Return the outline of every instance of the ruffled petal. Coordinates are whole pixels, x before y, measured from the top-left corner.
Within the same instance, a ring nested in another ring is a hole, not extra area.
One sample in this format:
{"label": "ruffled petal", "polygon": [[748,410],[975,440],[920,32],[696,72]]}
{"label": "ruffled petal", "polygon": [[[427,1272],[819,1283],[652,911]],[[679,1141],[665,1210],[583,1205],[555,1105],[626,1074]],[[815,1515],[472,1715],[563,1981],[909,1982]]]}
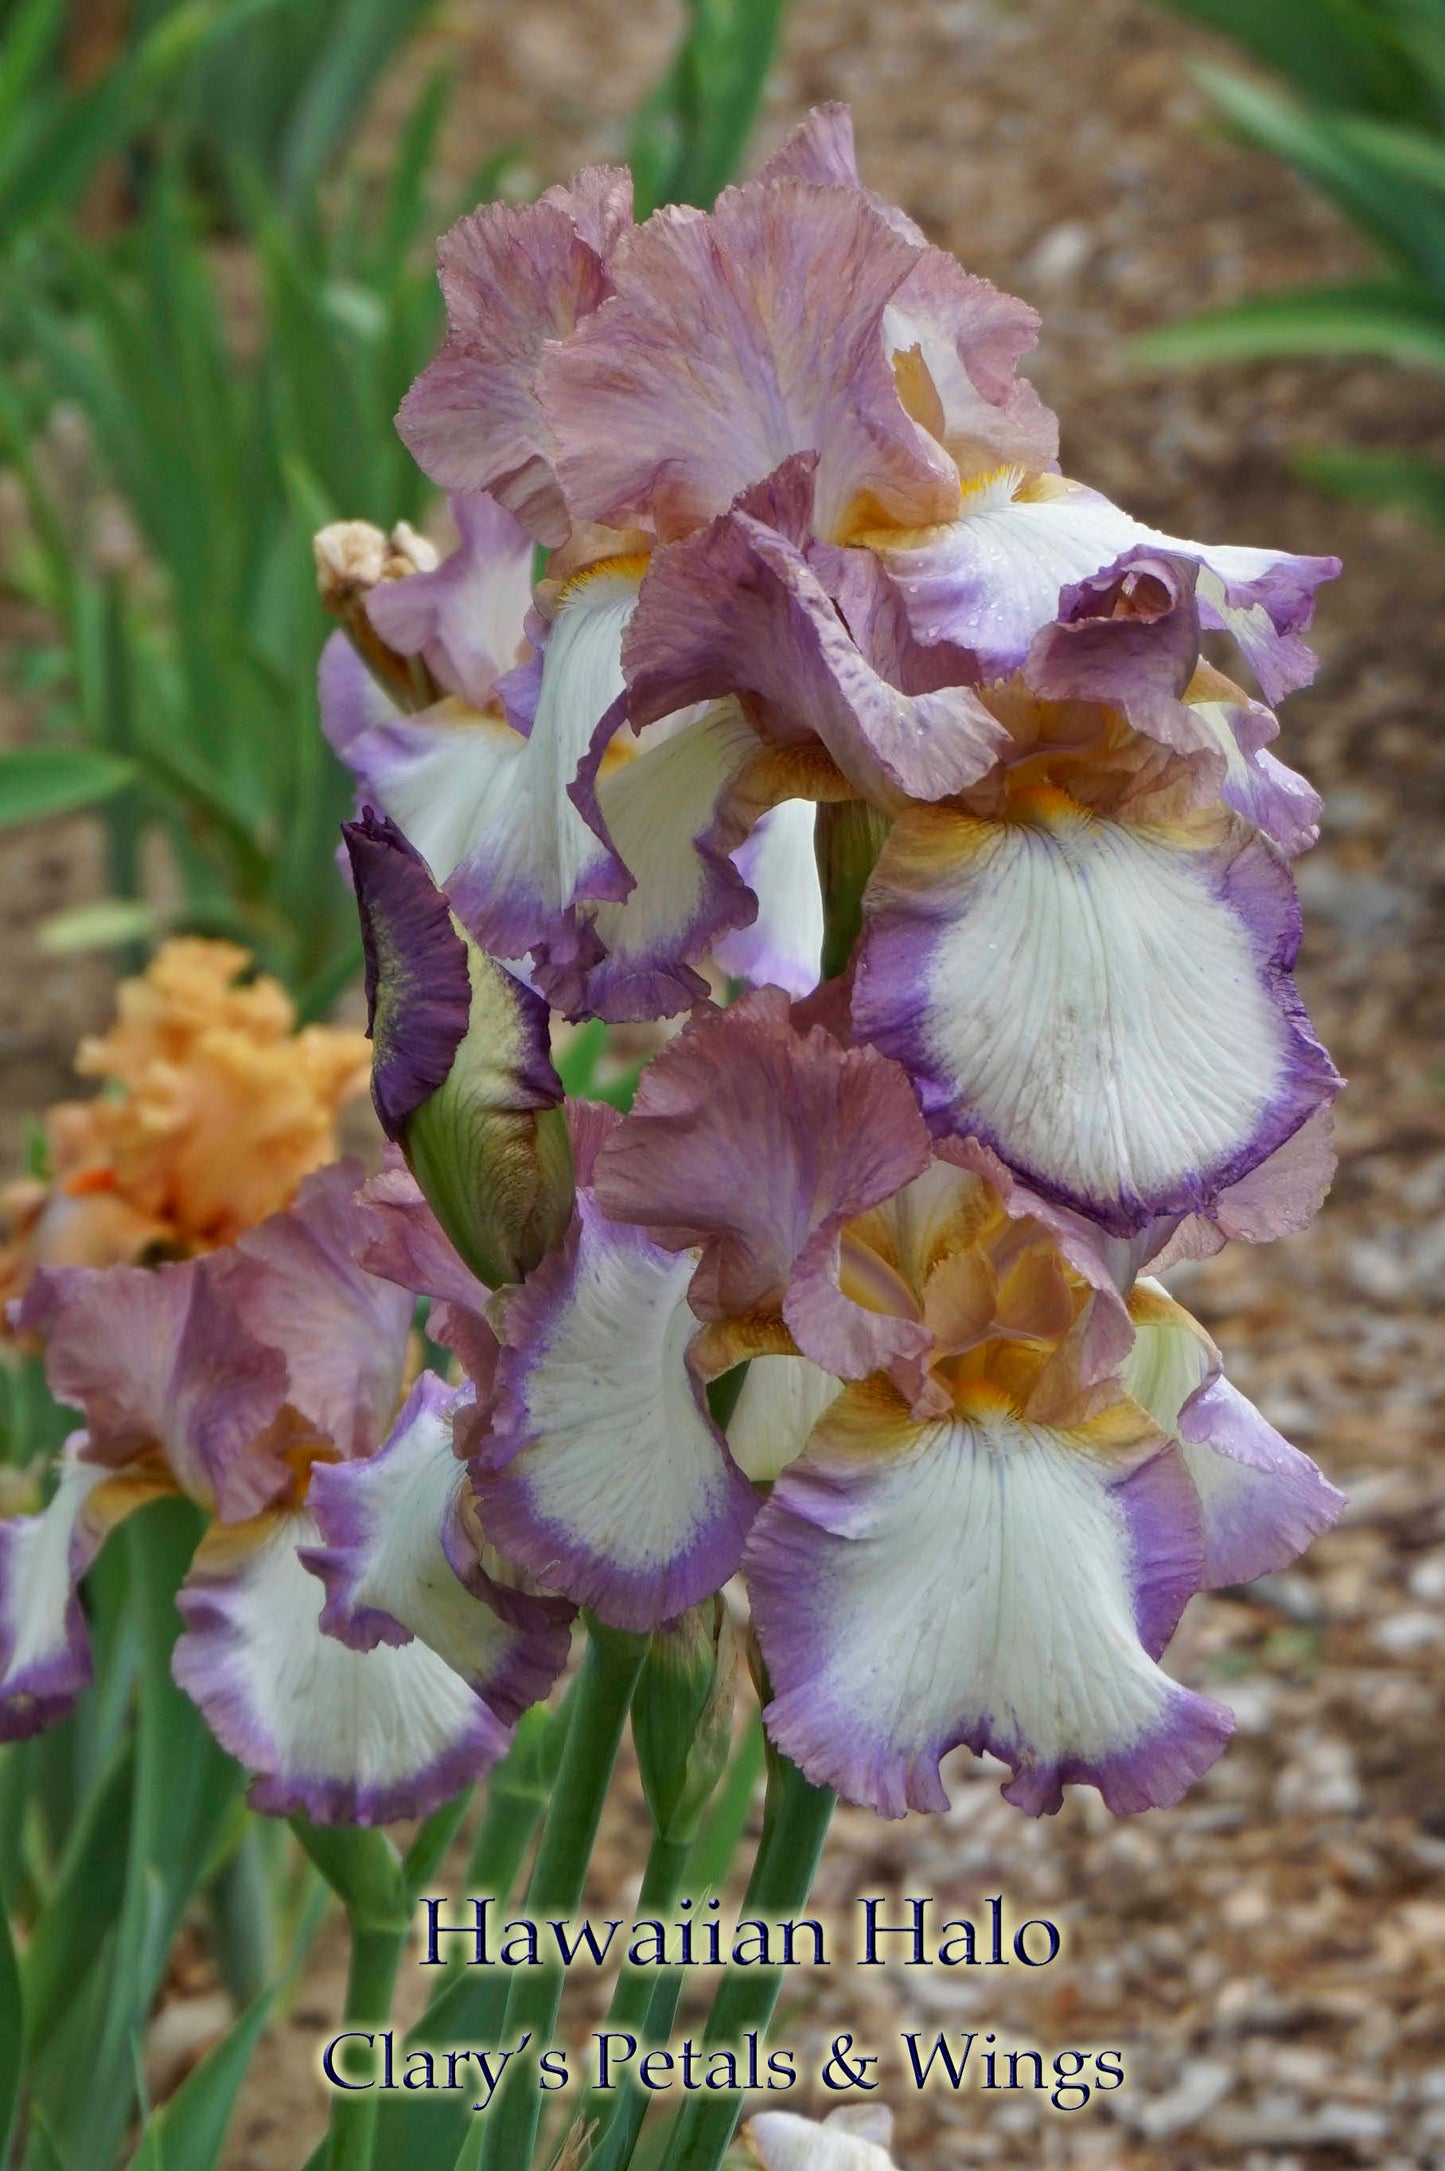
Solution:
{"label": "ruffled petal", "polygon": [[397,419],[403,439],[428,475],[447,490],[491,493],[542,543],[551,547],[565,541],[570,524],[554,471],[550,438],[536,397],[535,378],[547,342],[563,340],[611,291],[605,256],[631,206],[627,177],[596,170],[530,206],[489,205],[456,223],[438,246],[438,269],[449,320],[445,345],[409,391]]}
{"label": "ruffled petal", "polygon": [[754,1483],[771,1483],[801,1453],[816,1423],[840,1392],[843,1382],[802,1356],[766,1354],[752,1358],[727,1429],[728,1448],[742,1472]]}
{"label": "ruffled petal", "polygon": [[460,537],[459,547],[434,570],[383,583],[373,590],[365,605],[372,624],[389,647],[403,656],[421,656],[438,685],[480,710],[494,699],[498,678],[516,663],[531,592],[533,546],[531,538],[511,513],[487,494],[456,494],[450,504]]}
{"label": "ruffled petal", "polygon": [[707,957],[719,932],[735,927],[755,910],[755,900],[729,854],[745,835],[757,808],[747,780],[766,766],[766,751],[734,700],[711,704],[699,718],[664,736],[652,735],[638,754],[598,776],[599,747],[586,765],[573,795],[594,829],[607,838],[632,883],[624,900],[578,907],[573,927],[538,951],[537,982],[568,1018],[643,1019],[672,1014],[708,997],[710,986],[695,966]]}
{"label": "ruffled petal", "polygon": [[320,1626],[324,1593],[300,1556],[318,1545],[321,1534],[309,1513],[294,1510],[210,1530],[176,1599],[186,1627],[173,1653],[173,1676],[201,1709],[221,1745],[257,1775],[249,1797],[253,1807],[276,1816],[302,1813],[315,1822],[373,1824],[426,1814],[485,1772],[506,1749],[510,1731],[452,1668],[421,1641],[363,1652],[349,1648]]}
{"label": "ruffled petal", "polygon": [[757,899],[757,917],[751,924],[731,929],[714,946],[714,958],[721,971],[752,986],[776,985],[796,999],[810,994],[819,984],[824,926],[823,905],[814,846],[816,808],[809,800],[788,800],[762,816],[747,839],[731,856],[739,875]]}
{"label": "ruffled petal", "polygon": [[1338,1089],[1338,1077],[1310,1030],[1289,974],[1298,944],[1299,911],[1287,870],[1266,845],[1214,823],[1129,825],[1091,816],[1064,794],[1043,788],[1008,822],[983,822],[956,808],[915,808],[894,825],[869,887],[853,1012],[858,1031],[907,1066],[938,1126],[981,1135],[1043,1194],[1080,1209],[1113,1234],[1128,1235],[1161,1214],[1202,1209],[1280,1146]]}
{"label": "ruffled petal", "polygon": [[928,1338],[915,1323],[869,1311],[843,1297],[837,1286],[839,1240],[844,1223],[916,1177],[930,1163],[930,1141],[906,1077],[871,1051],[844,1048],[821,1027],[796,1031],[781,991],[767,989],[743,998],[726,1012],[700,1016],[646,1068],[630,1115],[618,1125],[599,1154],[595,1182],[600,1203],[615,1219],[644,1225],[668,1249],[702,1246],[691,1298],[701,1317],[723,1320],[753,1313],[782,1314],[808,1355],[830,1370],[855,1377],[896,1355],[919,1353]]}
{"label": "ruffled petal", "polygon": [[64,1719],[93,1676],[86,1622],[77,1587],[112,1529],[135,1509],[174,1489],[163,1468],[153,1462],[117,1473],[85,1458],[86,1435],[77,1433],[65,1445],[55,1492],[42,1513],[0,1521],[0,1741],[22,1740]]}
{"label": "ruffled petal", "polygon": [[221,1286],[230,1255],[207,1260],[142,1268],[66,1269],[38,1274],[17,1314],[19,1327],[45,1337],[47,1379],[56,1398],[84,1413],[90,1439],[89,1458],[114,1470],[159,1451],[177,1484],[190,1497],[227,1515],[248,1516],[283,1489],[289,1478],[285,1465],[259,1446],[289,1395],[286,1357],[248,1327]]}
{"label": "ruffled petal", "polygon": [[356,1257],[367,1272],[431,1300],[427,1324],[430,1339],[456,1352],[469,1376],[483,1392],[491,1387],[497,1345],[484,1311],[490,1292],[461,1260],[395,1146],[386,1146],[383,1170],[364,1184],[355,1201]]}
{"label": "ruffled petal", "polygon": [[959,1743],[996,1754],[1015,1768],[1005,1796],[1034,1815],[1057,1810],[1068,1782],[1095,1784],[1116,1814],[1172,1804],[1218,1755],[1232,1727],[1228,1713],[1168,1680],[1153,1660],[1198,1581],[1202,1554],[1195,1503],[1183,1472],[1139,1409],[1127,1403],[1068,1433],[1025,1423],[982,1395],[966,1414],[919,1426],[884,1382],[849,1387],[820,1422],[803,1456],[781,1475],[749,1541],[745,1563],[754,1620],[776,1695],[765,1714],[771,1736],[810,1778],[889,1815],[947,1807],[938,1760]]}
{"label": "ruffled petal", "polygon": [[1307,780],[1281,762],[1267,749],[1280,730],[1276,717],[1262,704],[1250,700],[1238,687],[1208,665],[1202,663],[1186,695],[1189,709],[1217,746],[1226,764],[1222,791],[1225,801],[1269,837],[1288,856],[1297,856],[1317,842],[1322,800]]}
{"label": "ruffled petal", "polygon": [[1155,1284],[1143,1283],[1131,1302],[1137,1337],[1123,1375],[1128,1391],[1175,1440],[1200,1500],[1205,1538],[1204,1580],[1210,1588],[1240,1584],[1285,1568],[1337,1519],[1346,1502],[1310,1459],[1291,1446],[1222,1375],[1219,1354],[1198,1324]]}
{"label": "ruffled petal", "polygon": [[506,1302],[494,1421],[473,1465],[484,1528],[503,1555],[615,1626],[639,1630],[674,1616],[721,1587],[735,1568],[757,1501],[709,1416],[689,1351],[699,1326],[686,1301],[695,1257],[663,1252],[639,1231],[612,1225],[584,1192],[571,1236]]}
{"label": "ruffled petal", "polygon": [[444,1539],[468,1480],[453,1448],[453,1417],[470,1399],[470,1390],[447,1387],[434,1373],[419,1378],[386,1443],[365,1461],[314,1467],[307,1503],[325,1543],[302,1557],[327,1588],[321,1627],[356,1650],[405,1645],[415,1636],[462,1678],[504,1725],[546,1696],[566,1664],[569,1649],[568,1606],[511,1593],[506,1620],[461,1579],[449,1557]]}
{"label": "ruffled petal", "polygon": [[710,216],[677,206],[660,212],[628,238],[614,262],[615,299],[542,362],[541,396],[557,448],[557,470],[573,515],[623,527],[640,520],[669,540],[711,519],[795,452],[819,454],[818,533],[845,542],[857,527],[885,519],[917,524],[950,517],[957,492],[953,463],[904,410],[881,333],[883,311],[916,265],[921,252],[853,187],[817,187],[786,177],[724,192]]}
{"label": "ruffled petal", "polygon": [[[632,721],[639,728],[689,702],[745,692],[763,733],[786,744],[814,739],[856,791],[886,806],[907,798],[935,799],[963,789],[986,773],[1007,741],[1003,728],[969,687],[959,685],[905,694],[864,654],[817,573],[789,534],[805,524],[809,463],[795,462],[752,500],[768,517],[740,507],[652,559],[624,648]],[[815,797],[847,796],[819,787]]]}
{"label": "ruffled petal", "polygon": [[884,312],[883,333],[901,396],[910,413],[948,452],[965,480],[1008,461],[1045,469],[1058,458],[1059,424],[1031,384],[1017,375],[1018,363],[1036,345],[1040,318],[1025,303],[966,271],[945,251],[927,246]]}
{"label": "ruffled petal", "polygon": [[628,893],[628,873],[580,812],[570,792],[604,717],[623,694],[622,637],[635,605],[643,567],[638,560],[607,560],[565,585],[547,635],[537,711],[530,734],[509,767],[507,786],[492,800],[445,884],[454,912],[482,947],[501,957],[519,957],[567,926],[569,910],[579,899],[620,899]]}
{"label": "ruffled petal", "polygon": [[1035,635],[1056,618],[1062,591],[1105,570],[1127,551],[1145,546],[1194,560],[1200,564],[1198,594],[1203,622],[1233,635],[1271,703],[1311,678],[1314,658],[1300,636],[1312,618],[1315,591],[1339,572],[1339,561],[1247,548],[1206,546],[1163,534],[1136,521],[1097,492],[1070,481],[1009,466],[965,489],[961,515],[922,535],[904,536],[879,528],[868,536],[906,600],[915,635],[922,641],[947,641],[973,651],[987,676],[1003,675],[1021,666]]}
{"label": "ruffled petal", "polygon": [[370,1453],[388,1429],[397,1405],[412,1311],[409,1293],[363,1270],[353,1254],[362,1232],[354,1200],[364,1176],[360,1163],[345,1161],[316,1173],[303,1184],[292,1207],[244,1235],[218,1269],[221,1297],[256,1340],[286,1357],[286,1400],[346,1457]]}
{"label": "ruffled petal", "polygon": [[817,186],[860,187],[852,113],[848,105],[832,100],[811,108],[759,171],[758,180],[764,182],[791,179]]}

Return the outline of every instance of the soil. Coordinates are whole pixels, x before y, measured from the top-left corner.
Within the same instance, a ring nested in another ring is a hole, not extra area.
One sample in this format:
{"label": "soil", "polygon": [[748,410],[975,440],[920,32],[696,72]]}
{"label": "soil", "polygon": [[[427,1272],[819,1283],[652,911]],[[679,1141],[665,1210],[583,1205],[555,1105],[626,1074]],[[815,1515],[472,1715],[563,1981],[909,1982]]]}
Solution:
{"label": "soil", "polygon": [[[1220,50],[1140,0],[799,1],[770,87],[762,150],[820,98],[852,101],[864,176],[976,270],[1032,300],[1045,316],[1034,379],[1062,417],[1066,468],[1175,534],[1340,553],[1347,571],[1321,601],[1318,682],[1286,704],[1281,752],[1327,795],[1323,840],[1300,870],[1307,925],[1301,980],[1317,1028],[1351,1081],[1339,1113],[1340,1175],[1329,1207],[1309,1234],[1261,1252],[1241,1248],[1171,1279],[1224,1347],[1233,1379],[1351,1495],[1344,1523],[1288,1575],[1196,1602],[1170,1654],[1171,1671],[1233,1705],[1239,1733],[1223,1760],[1178,1810],[1115,1823],[1082,1793],[1056,1819],[1031,1824],[998,1799],[998,1771],[958,1758],[947,1815],[892,1824],[841,1811],[821,1871],[817,1905],[848,1909],[858,1892],[936,1893],[944,1913],[978,1915],[988,1894],[1063,1926],[1065,1954],[1045,1969],[833,1970],[792,1977],[783,2033],[810,2072],[838,2033],[879,2051],[905,2171],[983,2164],[1118,2171],[1401,2171],[1445,2163],[1445,1472],[1436,1448],[1445,1356],[1435,1299],[1445,1265],[1445,1175],[1440,890],[1445,871],[1445,537],[1321,497],[1291,476],[1292,451],[1351,442],[1439,450],[1445,427],[1438,379],[1370,365],[1274,365],[1156,378],[1130,365],[1129,336],[1193,308],[1282,283],[1352,275],[1360,264],[1352,238],[1277,167],[1214,133],[1189,63]],[[624,148],[626,115],[662,64],[677,24],[672,8],[586,0],[550,12],[479,0],[454,9],[408,68],[408,85],[442,55],[460,76],[448,157],[459,175],[504,141],[520,142],[538,184]],[[82,823],[10,845],[1,900],[0,985],[16,1006],[0,1050],[11,1117],[62,1089],[65,1049],[106,1005],[103,974],[42,960],[32,935],[41,914],[94,893],[97,855]],[[297,2006],[248,2081],[225,2160],[228,2171],[297,2171],[321,2126],[315,2047],[339,2023],[342,1950],[329,1932]],[[1000,2045],[1121,2050],[1128,2084],[1069,2112],[1032,2089],[915,2093],[900,2071],[899,2030],[994,2030]],[[597,1856],[594,1897],[606,1914],[635,1889],[643,1841],[636,1792],[621,1790]]]}

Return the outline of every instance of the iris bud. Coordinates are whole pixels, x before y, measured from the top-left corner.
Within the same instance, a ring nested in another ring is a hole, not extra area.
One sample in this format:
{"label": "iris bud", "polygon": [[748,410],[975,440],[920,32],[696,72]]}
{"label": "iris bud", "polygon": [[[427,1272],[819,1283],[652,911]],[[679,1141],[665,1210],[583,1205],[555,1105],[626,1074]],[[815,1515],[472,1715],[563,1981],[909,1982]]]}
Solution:
{"label": "iris bud", "polygon": [[690,1843],[730,1756],[738,1660],[737,1634],[724,1598],[717,1593],[655,1632],[633,1701],[632,1724],[642,1782],[656,1832],[674,1843]]}
{"label": "iris bud", "polygon": [[519,1281],[563,1240],[572,1213],[575,1182],[562,1088],[549,1056],[547,1005],[465,935],[420,857],[391,820],[368,809],[344,831],[356,887],[365,950],[373,1099],[385,1134],[400,1146],[439,1223],[465,1263],[491,1289]]}

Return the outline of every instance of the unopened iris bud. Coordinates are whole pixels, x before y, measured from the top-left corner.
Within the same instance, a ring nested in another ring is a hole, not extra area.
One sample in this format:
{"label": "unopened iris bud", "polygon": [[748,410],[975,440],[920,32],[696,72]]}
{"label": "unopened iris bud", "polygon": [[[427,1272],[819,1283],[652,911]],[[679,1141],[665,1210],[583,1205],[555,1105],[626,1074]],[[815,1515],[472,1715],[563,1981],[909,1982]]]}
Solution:
{"label": "unopened iris bud", "polygon": [[572,1214],[574,1182],[562,1087],[549,1058],[547,1005],[464,934],[421,858],[394,823],[368,809],[344,830],[360,908],[373,1055],[372,1096],[386,1135],[399,1145],[446,1234],[467,1265],[491,1288],[520,1281],[564,1236]]}
{"label": "unopened iris bud", "polygon": [[440,561],[435,546],[402,521],[388,534],[367,521],[337,521],[318,531],[312,542],[322,606],[337,619],[364,663],[385,692],[404,709],[417,710],[435,703],[442,691],[420,656],[405,656],[392,649],[376,630],[366,605],[371,594],[383,584],[434,571]]}
{"label": "unopened iris bud", "polygon": [[667,1840],[685,1844],[694,1837],[707,1804],[729,1760],[738,1662],[737,1637],[725,1599],[718,1593],[655,1631],[633,1701],[632,1722],[641,1778],[656,1831]]}

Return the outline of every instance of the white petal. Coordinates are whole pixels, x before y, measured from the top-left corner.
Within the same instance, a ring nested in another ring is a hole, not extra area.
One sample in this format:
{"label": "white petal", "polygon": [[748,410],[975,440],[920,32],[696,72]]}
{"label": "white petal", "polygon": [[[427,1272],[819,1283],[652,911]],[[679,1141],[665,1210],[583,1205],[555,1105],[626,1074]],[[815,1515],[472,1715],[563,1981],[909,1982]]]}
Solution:
{"label": "white petal", "polygon": [[709,1418],[688,1357],[699,1324],[685,1300],[697,1254],[663,1252],[640,1231],[608,1223],[585,1192],[579,1199],[579,1224],[567,1249],[551,1256],[507,1302],[498,1375],[499,1399],[491,1440],[480,1451],[478,1481],[487,1533],[501,1552],[527,1568],[538,1582],[589,1606],[617,1626],[640,1628],[671,1617],[720,1587],[735,1567],[757,1501]]}
{"label": "white petal", "polygon": [[803,1356],[769,1355],[752,1359],[728,1428],[728,1446],[738,1466],[754,1483],[772,1482],[801,1451],[818,1420],[840,1391],[842,1382]]}
{"label": "white petal", "polygon": [[139,1470],[115,1471],[81,1458],[86,1435],[77,1433],[66,1443],[56,1489],[41,1514],[0,1521],[0,1740],[20,1739],[61,1719],[91,1677],[89,1641],[76,1590],[109,1532],[134,1509],[172,1488],[165,1475]]}
{"label": "white petal", "polygon": [[483,940],[495,924],[500,949],[532,947],[517,937],[519,929],[543,924],[564,912],[611,862],[609,853],[568,796],[601,719],[624,689],[621,661],[622,637],[636,603],[642,566],[621,570],[609,562],[574,580],[564,590],[548,635],[535,721],[515,765],[513,789],[479,830],[450,890],[457,913]]}
{"label": "white petal", "polygon": [[401,827],[440,885],[446,882],[480,837],[503,818],[517,789],[520,764],[528,743],[504,721],[445,703],[417,718],[399,719],[369,734],[352,749],[352,759],[363,779],[363,794]]}
{"label": "white petal", "polygon": [[569,1640],[565,1622],[534,1601],[514,1600],[519,1619],[507,1622],[460,1578],[445,1545],[468,1479],[452,1448],[456,1409],[471,1400],[468,1390],[449,1389],[434,1373],[418,1380],[389,1438],[375,1454],[362,1460],[315,1468],[307,1502],[328,1543],[305,1561],[328,1587],[324,1627],[358,1650],[403,1641],[398,1628],[421,1639],[508,1723],[546,1693],[566,1662]]}
{"label": "white petal", "polygon": [[767,1714],[771,1735],[811,1776],[887,1813],[946,1806],[937,1761],[955,1743],[992,1751],[1016,1765],[1008,1797],[1033,1811],[1056,1809],[1066,1780],[1094,1783],[1117,1811],[1173,1801],[1218,1752],[1228,1720],[1168,1680],[1150,1656],[1197,1581],[1199,1538],[1187,1484],[1168,1456],[1148,1453],[1148,1429],[1121,1416],[1116,1441],[1101,1419],[1068,1434],[1018,1420],[1001,1403],[941,1422],[913,1426],[900,1399],[867,1384],[845,1390],[763,1508],[748,1548],[746,1569],[758,1633],[778,1696]]}
{"label": "white petal", "polygon": [[309,1514],[289,1511],[213,1530],[205,1537],[177,1601],[187,1627],[176,1647],[173,1668],[177,1681],[197,1703],[223,1746],[259,1776],[250,1797],[257,1808],[279,1815],[302,1811],[315,1821],[373,1823],[426,1813],[486,1769],[505,1749],[509,1732],[452,1668],[421,1642],[360,1653],[321,1630],[322,1587],[301,1561],[298,1548],[315,1548],[321,1534]]}
{"label": "white petal", "polygon": [[809,995],[818,984],[824,927],[823,904],[815,851],[816,808],[811,801],[789,799],[765,814],[734,859],[758,900],[757,918],[751,925],[728,933],[715,947],[716,960],[724,971],[753,985],[781,985],[794,999]]}
{"label": "white petal", "polygon": [[[677,987],[675,1000],[653,1001],[653,990],[708,950],[716,925],[732,920],[744,886],[724,858],[746,821],[741,815],[729,822],[726,804],[730,790],[762,747],[735,700],[715,703],[685,729],[656,740],[645,734],[638,755],[599,780],[596,797],[601,819],[635,885],[624,901],[600,903],[591,918],[606,955],[590,1005],[607,1015],[650,1016],[696,999],[703,986]],[[620,1001],[606,992],[626,981],[636,992]]]}
{"label": "white petal", "polygon": [[882,2107],[837,2111],[820,2123],[789,2112],[763,2112],[743,2127],[742,2137],[761,2171],[892,2171],[893,2159],[889,2153],[892,2120]]}
{"label": "white petal", "polygon": [[916,809],[895,828],[869,890],[867,935],[854,1009],[859,1030],[912,1071],[933,1108],[949,1110],[960,1129],[977,1129],[1011,1164],[1119,1233],[1149,1214],[1199,1205],[1286,1139],[1333,1088],[1333,1073],[1303,1019],[1284,972],[1293,950],[1294,904],[1287,873],[1262,844],[1234,841],[1210,851],[1184,831],[1132,826],[1090,816],[1060,796],[1027,820],[987,823],[950,810]]}

